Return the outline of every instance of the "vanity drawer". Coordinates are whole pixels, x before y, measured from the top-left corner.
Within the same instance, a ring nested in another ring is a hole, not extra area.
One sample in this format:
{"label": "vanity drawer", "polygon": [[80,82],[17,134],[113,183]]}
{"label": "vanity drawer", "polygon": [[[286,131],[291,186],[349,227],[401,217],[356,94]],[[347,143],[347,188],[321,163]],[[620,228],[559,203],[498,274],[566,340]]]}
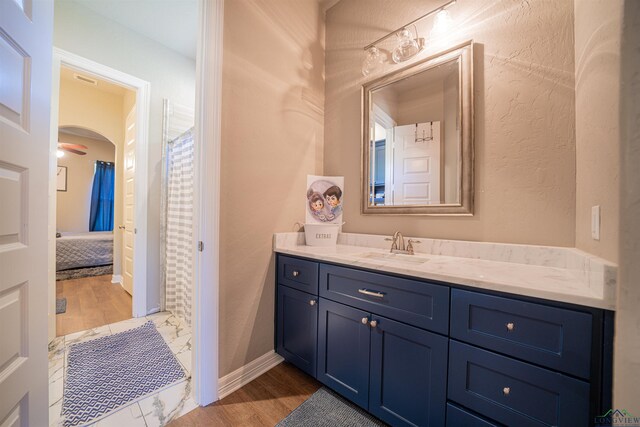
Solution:
{"label": "vanity drawer", "polygon": [[339,302],[412,325],[444,334],[448,333],[449,315],[449,287],[412,280],[329,265],[321,264],[319,292],[322,297]]}
{"label": "vanity drawer", "polygon": [[489,421],[466,410],[450,403],[447,403],[446,420],[446,427],[500,427],[500,425]]}
{"label": "vanity drawer", "polygon": [[481,349],[450,340],[449,365],[448,398],[482,415],[507,425],[520,426],[585,426],[589,424],[589,384],[573,378]]}
{"label": "vanity drawer", "polygon": [[591,314],[494,296],[453,289],[451,296],[451,337],[544,366],[584,378],[590,378],[592,323]]}
{"label": "vanity drawer", "polygon": [[278,258],[278,279],[279,283],[302,291],[316,295],[318,294],[318,263],[281,255]]}

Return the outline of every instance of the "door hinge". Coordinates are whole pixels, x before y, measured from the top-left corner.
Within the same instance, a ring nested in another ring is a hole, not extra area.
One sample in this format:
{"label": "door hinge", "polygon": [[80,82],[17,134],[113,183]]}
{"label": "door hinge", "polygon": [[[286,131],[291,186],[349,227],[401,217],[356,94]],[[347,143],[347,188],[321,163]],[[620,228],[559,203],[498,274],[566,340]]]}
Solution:
{"label": "door hinge", "polygon": [[199,241],[198,244],[198,250],[199,252],[203,252],[204,248],[204,243],[201,241]]}

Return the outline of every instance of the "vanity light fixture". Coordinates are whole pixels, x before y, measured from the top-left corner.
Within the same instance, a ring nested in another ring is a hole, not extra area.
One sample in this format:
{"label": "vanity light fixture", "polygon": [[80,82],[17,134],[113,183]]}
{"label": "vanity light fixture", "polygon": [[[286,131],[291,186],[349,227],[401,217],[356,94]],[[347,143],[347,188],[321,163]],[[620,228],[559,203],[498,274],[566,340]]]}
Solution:
{"label": "vanity light fixture", "polygon": [[436,14],[434,21],[434,25],[429,37],[435,37],[440,36],[446,33],[450,28],[452,23],[452,19],[450,13],[445,8]]}
{"label": "vanity light fixture", "polygon": [[398,45],[393,49],[391,58],[396,64],[407,60],[415,56],[422,48],[416,29],[415,39],[414,35],[408,28],[417,22],[432,15],[437,14],[436,21],[434,29],[438,28],[438,31],[446,25],[447,29],[451,20],[449,13],[446,9],[457,1],[451,0],[410,22],[394,31],[393,31],[364,47],[365,55],[362,66],[362,74],[366,76],[381,67],[384,62],[384,58],[377,47],[380,43],[395,34],[398,38]]}
{"label": "vanity light fixture", "polygon": [[376,46],[372,46],[365,52],[365,58],[362,65],[362,74],[365,76],[369,75],[371,72],[381,67],[384,61],[384,57]]}
{"label": "vanity light fixture", "polygon": [[61,158],[63,157],[65,153],[61,150],[59,148],[56,152],[56,156],[57,158]]}
{"label": "vanity light fixture", "polygon": [[[395,63],[403,62],[411,58],[417,54],[421,50],[420,46],[418,42],[411,32],[411,31],[405,28],[401,30],[397,33],[398,39],[398,44],[392,53],[392,58]],[[417,36],[417,30],[416,33]]]}

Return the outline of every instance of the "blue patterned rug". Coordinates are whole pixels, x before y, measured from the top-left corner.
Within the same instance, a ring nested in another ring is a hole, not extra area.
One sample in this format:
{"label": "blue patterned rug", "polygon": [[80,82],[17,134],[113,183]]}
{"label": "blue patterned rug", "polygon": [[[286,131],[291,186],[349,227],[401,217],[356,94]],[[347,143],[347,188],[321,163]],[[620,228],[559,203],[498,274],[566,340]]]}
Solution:
{"label": "blue patterned rug", "polygon": [[64,387],[62,414],[65,426],[75,426],[87,424],[137,400],[154,393],[185,378],[183,369],[151,321],[141,326],[124,332],[69,346],[68,364]]}

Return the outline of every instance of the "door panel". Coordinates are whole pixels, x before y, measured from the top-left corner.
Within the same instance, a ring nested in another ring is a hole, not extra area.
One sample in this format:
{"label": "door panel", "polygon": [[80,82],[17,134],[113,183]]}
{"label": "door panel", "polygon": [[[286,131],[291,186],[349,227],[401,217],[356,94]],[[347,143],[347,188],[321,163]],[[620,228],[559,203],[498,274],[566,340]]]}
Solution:
{"label": "door panel", "polygon": [[18,1],[0,1],[0,426],[47,425],[48,404],[47,399],[47,312],[48,280],[47,273],[49,148],[50,144],[50,102],[52,67],[52,48],[53,2]]}
{"label": "door panel", "polygon": [[381,317],[373,315],[372,319],[378,323],[371,331],[371,363],[369,411],[381,419],[395,426],[440,426],[444,424],[445,417],[448,341],[445,337]]}
{"label": "door panel", "polygon": [[[441,160],[440,145],[440,122],[431,122],[399,126],[394,127],[394,143],[393,154],[394,160],[393,205],[424,205],[440,203],[440,164]],[[427,135],[431,135],[433,139],[428,141],[424,140],[416,140],[417,130],[420,138]]]}
{"label": "door panel", "polygon": [[124,158],[124,209],[123,219],[124,223],[123,250],[123,287],[129,294],[133,295],[133,276],[134,272],[133,267],[135,232],[135,224],[134,220],[135,212],[135,200],[134,196],[135,184],[135,158],[136,134],[135,115],[136,107],[134,106],[127,116],[125,127],[125,144],[123,156]]}
{"label": "door panel", "polygon": [[278,297],[277,314],[278,318],[277,337],[277,352],[288,361],[310,375],[316,377],[317,331],[317,306],[318,297],[282,285],[278,285]]}
{"label": "door panel", "polygon": [[367,409],[368,403],[369,359],[370,328],[367,324],[363,324],[362,319],[369,319],[369,313],[321,298],[320,297],[318,321],[318,371],[317,379],[363,408]]}

